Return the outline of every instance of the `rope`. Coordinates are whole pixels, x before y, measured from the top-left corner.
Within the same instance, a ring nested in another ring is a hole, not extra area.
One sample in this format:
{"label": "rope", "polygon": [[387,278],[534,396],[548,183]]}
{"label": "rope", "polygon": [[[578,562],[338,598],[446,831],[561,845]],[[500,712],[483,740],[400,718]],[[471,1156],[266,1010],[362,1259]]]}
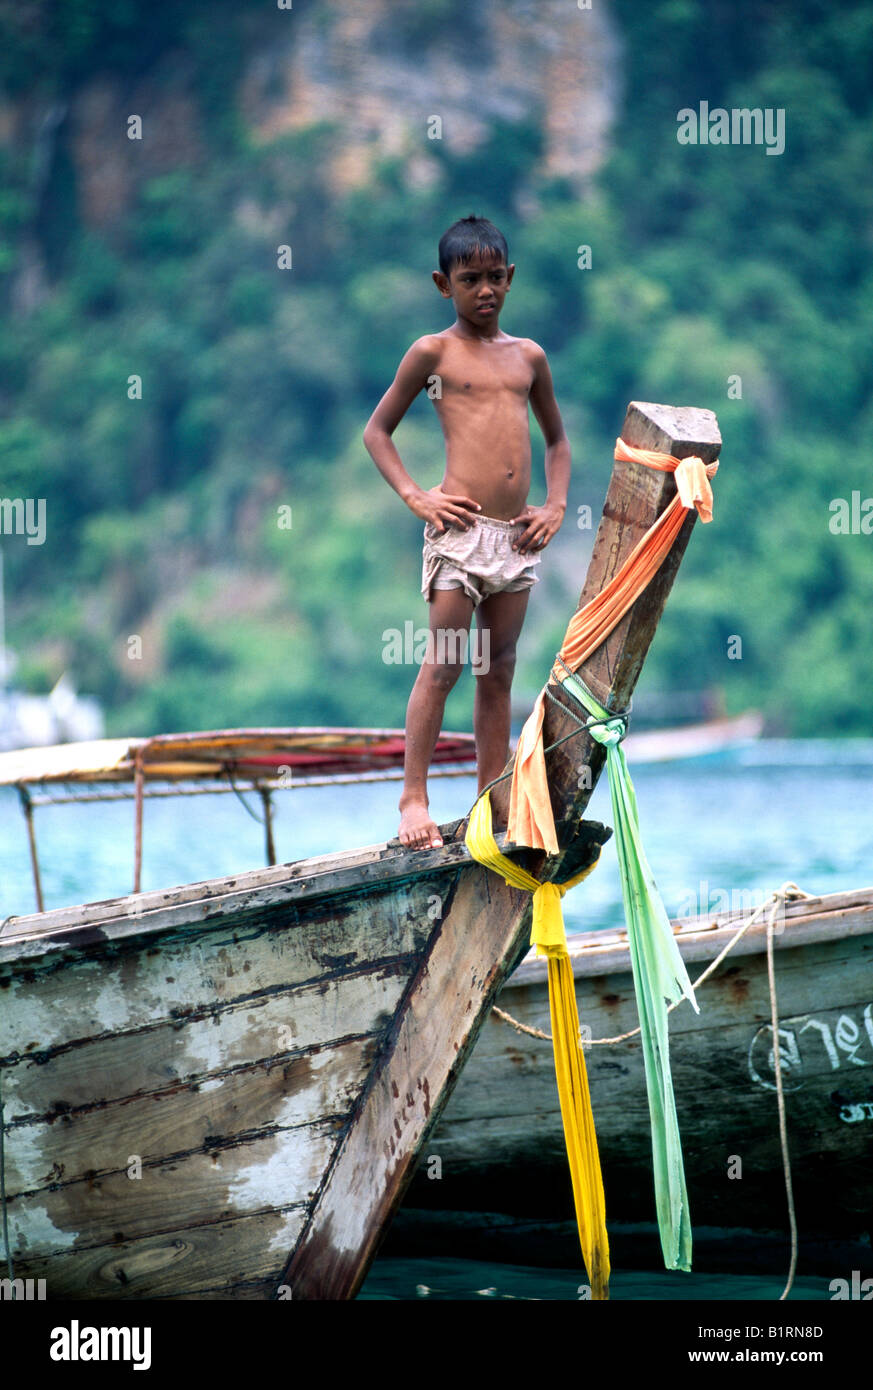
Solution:
{"label": "rope", "polygon": [[[615,719],[622,719],[627,723],[632,707],[609,714],[607,718],[601,719],[589,718],[583,721],[573,709],[555,696],[546,685],[542,693],[565,713],[577,722],[578,727],[555,741],[543,750],[544,756],[579,734],[608,723]],[[477,794],[476,799],[467,814],[467,820],[471,816],[477,802],[487,792],[500,783],[511,778],[514,773],[514,763],[509,769],[490,782]],[[555,662],[564,665],[559,656],[555,656]]]}
{"label": "rope", "polygon": [[530,1027],[521,1023],[509,1014],[494,1005],[491,1010],[497,1017],[509,1024],[518,1032],[546,1041],[552,1042],[553,1040],[551,1035],[541,1030]]}
{"label": "rope", "polygon": [[[14,1277],[14,1269],[8,1232],[8,1222],[5,1177],[5,1152],[4,1148],[5,1122],[2,1093],[0,1088],[0,1209],[2,1209],[2,1230],[8,1277],[12,1285],[13,1298],[15,1298]],[[0,1086],[2,1086],[2,1068],[0,1068]]]}
{"label": "rope", "polygon": [[[800,889],[792,882],[787,882],[756,909],[712,962],[693,983],[694,991],[706,981],[748,930],[760,917],[767,908],[772,906],[771,916],[774,916],[779,902],[804,899],[814,896]],[[518,1031],[551,1042],[550,1035],[522,1023],[506,1012],[493,1006],[492,1011]],[[585,1045],[610,1045],[625,1041],[639,1034],[642,1030],[638,1027],[614,1037],[594,1039],[584,1038]],[[680,1000],[668,1006],[667,1013],[671,1012],[684,1001]]]}
{"label": "rope", "polygon": [[[253,811],[246,801],[242,793],[238,788],[234,780],[232,769],[228,767],[224,769],[231,787],[238,800],[251,818],[258,824],[264,824],[264,818]],[[253,784],[253,790],[258,790],[257,784]]]}
{"label": "rope", "polygon": [[796,1269],[798,1245],[796,1216],[794,1204],[791,1166],[789,1153],[780,1057],[778,1019],[773,952],[773,924],[776,907],[775,903],[767,929],[767,953],[768,979],[771,1008],[771,1023],[773,1039],[773,1060],[775,1073],[780,1140],[791,1240],[791,1251],[788,1277],[779,1301],[785,1301],[793,1284]]}

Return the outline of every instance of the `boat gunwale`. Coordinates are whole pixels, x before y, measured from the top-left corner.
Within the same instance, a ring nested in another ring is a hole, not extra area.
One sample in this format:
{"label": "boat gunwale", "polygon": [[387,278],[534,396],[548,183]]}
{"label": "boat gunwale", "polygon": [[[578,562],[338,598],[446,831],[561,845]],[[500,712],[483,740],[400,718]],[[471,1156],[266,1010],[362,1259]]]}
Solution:
{"label": "boat gunwale", "polygon": [[[235,914],[353,893],[363,898],[385,887],[444,872],[456,872],[476,865],[463,841],[448,842],[436,850],[411,850],[386,842],[198,882],[7,919],[0,927],[0,966],[51,952],[68,953],[130,937],[186,929],[213,929]],[[873,886],[785,902],[783,930],[776,933],[773,946],[778,949],[873,932]],[[608,928],[568,934],[568,949],[574,978],[613,973],[630,969],[627,931]],[[682,958],[688,962],[714,958],[735,934],[749,914],[723,913],[671,920]],[[510,988],[537,983],[546,978],[546,962],[531,954],[525,957],[506,984]],[[738,942],[731,953],[741,956],[760,953],[766,946],[767,923],[763,915]],[[361,870],[371,867],[380,873],[369,882],[361,879]],[[605,828],[588,820],[579,823],[595,831]],[[505,833],[499,831],[495,838],[502,849],[505,845]],[[845,920],[856,918],[847,932]]]}
{"label": "boat gunwale", "polygon": [[[164,920],[167,916],[184,910],[186,923],[194,927],[231,914],[353,891],[364,895],[387,883],[394,885],[441,870],[453,870],[474,861],[461,841],[437,851],[404,852],[382,858],[371,852],[387,849],[385,844],[244,872],[223,877],[6,919],[0,930],[0,964],[20,953],[6,948],[33,945],[46,949],[54,945],[68,948],[77,945],[71,933],[101,931],[104,942],[132,934],[148,934],[170,929],[180,924]],[[361,879],[361,870],[369,865],[378,866],[382,872],[370,885]]]}
{"label": "boat gunwale", "polygon": [[[873,932],[873,891],[871,887],[786,902],[784,928],[774,934],[774,949],[779,950],[865,935]],[[568,951],[575,979],[630,971],[627,931],[607,930],[568,934]],[[727,945],[750,914],[723,913],[671,920],[674,937],[685,962],[712,960]],[[508,989],[538,984],[547,979],[547,961],[531,954],[525,958],[507,983]],[[758,955],[766,950],[767,922],[763,915],[732,948],[731,956]],[[848,920],[852,930],[846,930]]]}
{"label": "boat gunwale", "polygon": [[[437,849],[409,850],[399,843],[385,842],[200,881],[94,902],[52,909],[39,913],[9,916],[0,927],[0,966],[30,954],[41,955],[53,950],[70,951],[135,935],[147,935],[184,928],[212,927],[236,913],[243,913],[327,897],[354,894],[362,898],[419,878],[471,868],[480,869],[463,841],[448,840],[460,821],[441,826],[446,842]],[[528,857],[532,852],[525,847],[505,846],[505,832],[496,832],[495,841],[511,857]],[[597,821],[582,820],[577,825],[599,840],[612,832]]]}

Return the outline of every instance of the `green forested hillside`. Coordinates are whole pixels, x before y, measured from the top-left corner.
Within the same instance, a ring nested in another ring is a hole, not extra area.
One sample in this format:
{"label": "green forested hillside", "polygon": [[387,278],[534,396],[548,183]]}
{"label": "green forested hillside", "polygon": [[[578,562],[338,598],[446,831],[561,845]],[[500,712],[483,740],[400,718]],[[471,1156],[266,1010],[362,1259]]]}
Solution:
{"label": "green forested hillside", "polygon": [[[410,341],[451,321],[430,280],[439,235],[454,218],[477,211],[502,226],[518,269],[502,325],[547,347],[575,455],[566,527],[546,557],[552,571],[525,639],[519,685],[536,690],[577,595],[589,536],[574,525],[578,505],[599,511],[616,434],[629,398],[710,406],[725,437],[714,523],[696,534],[646,668],[647,688],[722,687],[732,710],[756,703],[779,729],[799,734],[870,732],[873,536],[831,533],[831,500],[873,494],[869,439],[873,421],[873,113],[873,11],[869,5],[615,0],[612,10],[623,33],[624,103],[609,160],[586,195],[540,175],[542,131],[534,124],[495,123],[487,146],[463,158],[433,142],[440,176],[426,188],[412,183],[403,157],[382,159],[367,188],[339,194],[327,183],[326,156],[343,138],[342,124],[329,122],[259,143],[227,101],[247,35],[243,7],[154,6],[150,45],[130,17],[144,7],[94,0],[74,7],[0,5],[1,82],[11,100],[35,81],[47,101],[101,69],[143,72],[168,43],[185,45],[198,73],[197,94],[217,136],[200,158],[145,182],[110,237],[86,231],[62,144],[47,186],[34,182],[32,150],[3,148],[0,243],[0,497],[46,497],[49,533],[42,547],[5,537],[8,638],[29,688],[42,690],[66,667],[106,704],[114,731],[140,732],[253,723],[401,723],[412,671],[382,661],[384,630],[426,620],[418,590],[420,525],[378,476],[361,443],[361,429]],[[786,152],[770,158],[761,146],[680,146],[676,113],[705,99],[711,105],[785,108]],[[429,401],[419,399],[396,437],[409,469],[427,486],[440,477],[441,437]],[[34,240],[50,266],[50,294],[31,312],[15,304],[12,287]],[[455,724],[468,716],[471,682],[461,683],[449,711]],[[277,245],[293,245],[293,270],[277,269]],[[409,62],[429,34],[410,25]],[[577,266],[579,244],[592,247],[591,270]],[[132,375],[142,377],[142,400],[127,397]],[[743,659],[729,660],[728,639],[739,636]]]}

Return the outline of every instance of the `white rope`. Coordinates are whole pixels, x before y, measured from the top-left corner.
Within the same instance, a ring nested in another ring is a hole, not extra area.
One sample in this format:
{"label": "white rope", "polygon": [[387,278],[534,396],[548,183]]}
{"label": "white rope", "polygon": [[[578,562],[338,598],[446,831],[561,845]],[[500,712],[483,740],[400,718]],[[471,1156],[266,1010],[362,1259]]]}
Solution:
{"label": "white rope", "polygon": [[[5,1180],[5,1147],[4,1143],[5,1127],[5,1118],[2,1093],[0,1088],[0,1208],[2,1208],[2,1232],[7,1269],[9,1281],[12,1285],[12,1298],[16,1297],[14,1282],[14,1271],[13,1260],[9,1240],[6,1187]],[[2,1084],[2,1068],[0,1068],[0,1084]]]}
{"label": "white rope", "polygon": [[773,947],[774,923],[777,904],[774,903],[767,929],[767,959],[773,1041],[773,1062],[775,1074],[780,1140],[789,1220],[791,1243],[790,1267],[786,1285],[778,1301],[785,1301],[793,1284],[796,1269],[798,1246],[796,1217],[794,1205],[791,1167],[786,1124],[779,1041],[778,1008],[776,993]]}
{"label": "white rope", "polygon": [[[771,907],[771,922],[780,902],[812,897],[792,882],[787,882],[752,913],[723,949],[691,986],[695,991],[715,970],[744,935],[759,919],[767,909]],[[551,1042],[551,1035],[522,1023],[493,1005],[493,1012],[521,1033]],[[613,1037],[583,1040],[586,1046],[616,1044],[638,1035],[642,1031],[639,1026],[627,1032]],[[685,1000],[681,999],[669,1006],[667,1013],[671,1012]]]}

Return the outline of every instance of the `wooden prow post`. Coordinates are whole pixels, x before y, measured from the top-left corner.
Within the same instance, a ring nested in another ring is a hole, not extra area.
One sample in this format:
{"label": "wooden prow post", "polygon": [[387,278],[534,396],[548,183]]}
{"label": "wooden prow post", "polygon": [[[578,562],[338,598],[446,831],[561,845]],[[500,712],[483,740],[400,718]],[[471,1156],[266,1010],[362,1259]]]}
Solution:
{"label": "wooden prow post", "polygon": [[[440,905],[441,913],[425,954],[394,1017],[390,1041],[364,1091],[287,1266],[278,1298],[343,1300],[354,1297],[413,1172],[427,1136],[438,1119],[503,982],[525,952],[531,919],[531,894],[507,886],[498,875],[473,862],[462,868]],[[636,464],[615,464],[580,604],[599,592],[671,500],[675,491],[674,477]],[[604,644],[580,669],[583,678],[603,702],[618,708],[627,705],[695,520],[692,512],[660,570]],[[696,453],[708,463],[717,457],[721,440],[712,411],[632,403],[622,431],[627,443],[683,456]],[[547,759],[555,823],[573,826],[587,802],[605,759],[602,748],[581,734]],[[524,866],[538,878],[562,877],[562,858],[529,851]],[[549,702],[545,727],[546,746],[578,724]],[[599,828],[590,826],[571,852],[591,863]],[[579,787],[579,763],[591,766],[591,788]]]}
{"label": "wooden prow post", "polygon": [[[676,493],[674,476],[637,463],[615,461],[587,573],[577,608],[582,608],[602,590]],[[579,670],[583,679],[601,703],[613,708],[627,707],[696,520],[696,512],[692,510],[657,574],[610,635]],[[620,435],[628,445],[669,453],[679,458],[697,454],[706,464],[717,460],[722,442],[715,413],[704,409],[631,402]],[[555,820],[580,817],[587,804],[605,760],[605,748],[583,733],[548,755],[549,780]],[[576,721],[547,700],[544,721],[545,748],[576,728]],[[496,819],[505,824],[509,801],[509,782],[500,783],[491,794]],[[572,808],[566,806],[566,791],[575,787]],[[585,786],[580,770],[590,768],[590,787]]]}

